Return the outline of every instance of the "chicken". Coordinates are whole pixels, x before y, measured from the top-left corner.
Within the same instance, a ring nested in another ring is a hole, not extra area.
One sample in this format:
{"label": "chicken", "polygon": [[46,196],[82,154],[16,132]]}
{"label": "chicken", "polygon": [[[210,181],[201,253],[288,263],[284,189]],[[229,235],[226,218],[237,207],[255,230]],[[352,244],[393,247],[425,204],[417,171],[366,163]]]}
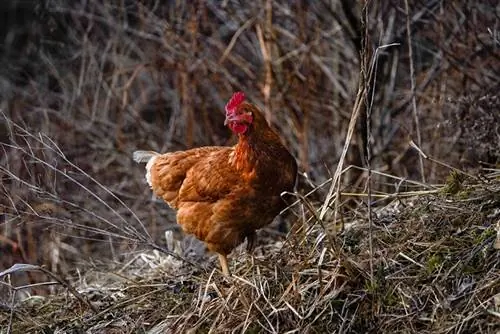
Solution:
{"label": "chicken", "polygon": [[295,159],[281,142],[279,135],[268,124],[260,110],[255,106],[245,101],[245,95],[241,92],[236,92],[225,107],[226,113],[225,125],[238,137],[237,145],[230,147],[221,146],[205,147],[162,154],[150,151],[135,151],[132,158],[137,162],[146,162],[146,179],[156,196],[163,198],[171,207],[177,210],[177,221],[185,232],[193,235],[204,242],[210,251],[218,253],[223,275],[230,276],[227,260],[227,255],[246,239],[249,251],[253,248],[255,240],[255,231],[270,223],[286,205],[281,196],[282,192],[291,192],[296,184],[297,166]]}

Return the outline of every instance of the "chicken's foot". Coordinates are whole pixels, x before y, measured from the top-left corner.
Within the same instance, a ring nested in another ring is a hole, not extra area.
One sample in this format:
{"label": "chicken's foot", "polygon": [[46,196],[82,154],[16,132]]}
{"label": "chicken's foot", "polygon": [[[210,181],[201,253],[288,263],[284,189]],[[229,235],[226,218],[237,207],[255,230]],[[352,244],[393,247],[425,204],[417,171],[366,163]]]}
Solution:
{"label": "chicken's foot", "polygon": [[255,247],[256,241],[256,233],[254,232],[247,234],[246,239],[247,237],[247,252],[252,255]]}
{"label": "chicken's foot", "polygon": [[223,274],[228,277],[231,276],[228,265],[227,256],[219,253],[218,255]]}

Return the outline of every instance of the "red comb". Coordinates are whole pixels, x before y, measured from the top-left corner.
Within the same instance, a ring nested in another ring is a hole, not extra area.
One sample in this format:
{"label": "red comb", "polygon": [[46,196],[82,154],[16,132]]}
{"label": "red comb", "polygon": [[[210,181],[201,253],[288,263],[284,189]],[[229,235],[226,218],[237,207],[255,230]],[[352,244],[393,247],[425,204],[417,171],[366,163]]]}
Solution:
{"label": "red comb", "polygon": [[235,92],[229,101],[226,105],[225,109],[227,114],[231,112],[242,103],[245,99],[245,94],[242,92]]}

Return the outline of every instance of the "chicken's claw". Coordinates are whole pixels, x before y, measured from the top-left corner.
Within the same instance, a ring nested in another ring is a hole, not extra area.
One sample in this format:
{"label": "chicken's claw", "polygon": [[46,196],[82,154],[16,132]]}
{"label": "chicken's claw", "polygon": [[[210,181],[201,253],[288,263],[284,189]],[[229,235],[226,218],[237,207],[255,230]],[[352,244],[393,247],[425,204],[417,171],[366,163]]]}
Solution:
{"label": "chicken's claw", "polygon": [[247,240],[247,252],[252,254],[255,248],[256,240],[256,234],[255,232],[251,232],[246,236]]}

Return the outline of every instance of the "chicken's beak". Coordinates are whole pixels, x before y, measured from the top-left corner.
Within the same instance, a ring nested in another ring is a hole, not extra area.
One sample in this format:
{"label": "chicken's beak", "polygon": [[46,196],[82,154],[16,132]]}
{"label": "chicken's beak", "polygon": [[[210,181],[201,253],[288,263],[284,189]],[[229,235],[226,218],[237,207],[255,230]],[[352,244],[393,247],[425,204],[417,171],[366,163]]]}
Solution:
{"label": "chicken's beak", "polygon": [[226,117],[224,124],[225,126],[231,122],[235,121],[240,122],[244,121],[245,122],[250,123],[248,124],[252,123],[253,118],[251,113],[243,113],[241,114],[227,114]]}
{"label": "chicken's beak", "polygon": [[224,125],[227,126],[230,122],[239,120],[239,117],[236,115],[227,115],[225,120]]}

